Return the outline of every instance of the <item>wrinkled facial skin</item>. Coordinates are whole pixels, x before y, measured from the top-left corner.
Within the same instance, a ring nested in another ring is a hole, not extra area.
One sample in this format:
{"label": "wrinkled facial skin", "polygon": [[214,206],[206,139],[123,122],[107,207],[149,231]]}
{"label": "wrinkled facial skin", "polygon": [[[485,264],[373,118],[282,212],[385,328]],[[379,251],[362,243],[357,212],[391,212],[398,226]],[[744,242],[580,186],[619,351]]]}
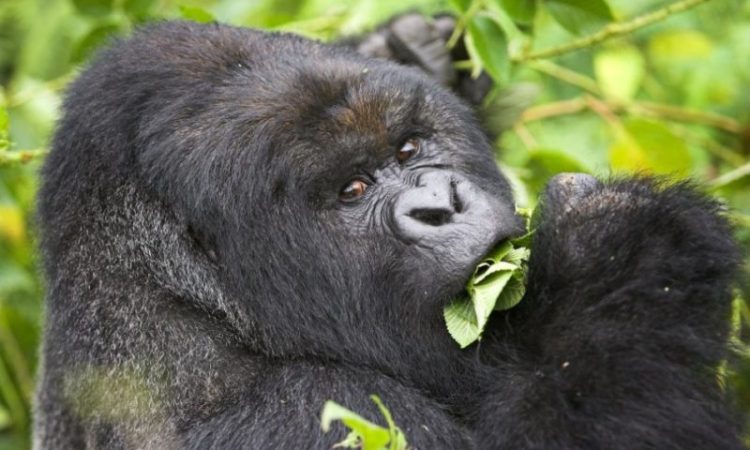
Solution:
{"label": "wrinkled facial skin", "polygon": [[304,188],[322,222],[331,224],[337,236],[360,242],[372,249],[368,256],[388,262],[381,270],[381,283],[396,283],[399,277],[394,273],[404,273],[410,282],[420,278],[415,272],[424,273],[424,289],[441,297],[451,297],[461,290],[477,262],[498,242],[523,232],[522,222],[516,214],[509,184],[498,171],[487,139],[476,124],[466,119],[458,100],[446,93],[432,91],[437,87],[421,85],[415,75],[413,89],[396,95],[381,82],[374,85],[344,83],[335,99],[320,109],[321,120],[313,127],[300,132],[313,137],[308,143],[311,153],[331,155],[316,169],[312,186]]}

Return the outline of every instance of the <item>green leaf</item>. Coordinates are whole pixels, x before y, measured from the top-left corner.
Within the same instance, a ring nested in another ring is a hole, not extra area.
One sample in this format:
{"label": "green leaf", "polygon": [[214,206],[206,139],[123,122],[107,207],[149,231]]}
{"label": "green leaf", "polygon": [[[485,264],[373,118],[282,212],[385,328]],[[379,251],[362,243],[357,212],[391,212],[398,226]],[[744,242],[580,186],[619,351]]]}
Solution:
{"label": "green leaf", "polygon": [[676,135],[667,127],[659,122],[641,119],[629,119],[624,124],[624,132],[612,146],[609,153],[610,163],[613,169],[628,171],[642,171],[679,176],[688,176],[692,165],[692,159],[688,147],[682,138]]}
{"label": "green leaf", "polygon": [[402,431],[395,423],[390,412],[377,395],[371,395],[370,398],[376,404],[387,423],[390,436],[390,441],[389,450],[406,450],[408,445],[408,444]]}
{"label": "green leaf", "polygon": [[606,97],[619,101],[628,102],[633,99],[640,87],[645,74],[645,60],[642,54],[636,47],[629,45],[597,52],[594,58],[594,69],[598,83]]}
{"label": "green leaf", "polygon": [[499,0],[500,6],[515,22],[523,24],[530,24],[532,23],[536,13],[536,0]]}
{"label": "green leaf", "polygon": [[448,331],[452,338],[459,344],[460,348],[464,348],[471,344],[479,339],[481,331],[477,325],[473,306],[470,299],[465,298],[456,300],[444,308],[444,317]]}
{"label": "green leaf", "polygon": [[6,409],[1,406],[0,407],[0,430],[4,430],[9,427],[12,423],[12,418],[10,414]]}
{"label": "green leaf", "polygon": [[493,79],[499,84],[503,84],[509,79],[511,67],[506,36],[499,24],[487,16],[479,16],[473,18],[468,26],[468,33],[473,49],[480,61],[482,66]]}
{"label": "green leaf", "polygon": [[496,311],[502,311],[510,309],[517,305],[522,299],[526,291],[525,278],[524,274],[516,271],[498,297],[495,304],[494,309]]}
{"label": "green leaf", "polygon": [[467,11],[469,8],[472,2],[472,0],[449,0],[449,4],[456,10],[462,13]]}
{"label": "green leaf", "polygon": [[556,21],[567,30],[574,34],[582,34],[600,28],[615,18],[614,17],[607,0],[545,0],[545,4],[547,8]]}
{"label": "green leaf", "polygon": [[99,47],[106,43],[108,39],[121,32],[121,28],[119,25],[110,23],[98,26],[94,28],[81,39],[75,46],[72,53],[71,61],[75,63],[79,63],[85,60]]}
{"label": "green leaf", "polygon": [[187,20],[193,21],[199,23],[210,23],[216,21],[214,15],[204,9],[194,6],[180,5],[179,8],[181,17]]}
{"label": "green leaf", "polygon": [[[485,258],[477,266],[466,287],[468,298],[461,298],[454,301],[444,309],[444,317],[448,331],[455,341],[463,348],[480,339],[492,311],[506,310],[516,305],[522,298],[525,292],[525,282],[526,262],[531,254],[526,247],[514,247],[514,241],[505,241],[497,247]],[[530,240],[531,232],[520,239]]]}
{"label": "green leaf", "polygon": [[123,9],[131,16],[139,19],[143,19],[148,17],[156,4],[156,0],[125,0],[123,4]]}
{"label": "green leaf", "polygon": [[[328,432],[333,421],[341,421],[358,436],[362,450],[381,450],[390,442],[390,434],[389,430],[371,422],[350,410],[332,401],[327,401],[324,406],[321,416],[321,426],[324,432]],[[344,442],[348,443],[351,442],[351,436],[347,436]]]}
{"label": "green leaf", "polygon": [[494,310],[496,301],[514,273],[514,269],[497,272],[485,279],[483,283],[468,286],[467,290],[473,303],[475,315],[477,320],[477,326],[482,332],[489,318],[490,313]]}
{"label": "green leaf", "polygon": [[113,0],[71,0],[76,9],[83,14],[96,17],[107,15],[111,12]]}
{"label": "green leaf", "polygon": [[685,60],[703,60],[711,55],[714,49],[714,45],[710,38],[703,33],[693,30],[676,30],[657,34],[650,39],[648,46],[648,50],[649,56],[658,62],[664,61]]}
{"label": "green leaf", "polygon": [[[9,116],[6,107],[0,103],[0,151],[7,149],[9,145],[8,141],[9,133]],[[0,102],[2,99],[0,97]]]}

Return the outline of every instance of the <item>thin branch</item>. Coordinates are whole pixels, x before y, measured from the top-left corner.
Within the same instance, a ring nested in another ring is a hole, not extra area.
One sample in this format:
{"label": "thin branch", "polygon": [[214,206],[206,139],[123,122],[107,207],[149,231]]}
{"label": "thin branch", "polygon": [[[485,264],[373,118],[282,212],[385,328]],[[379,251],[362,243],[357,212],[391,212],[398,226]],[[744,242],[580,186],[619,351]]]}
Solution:
{"label": "thin branch", "polygon": [[[628,104],[604,100],[596,98],[597,103],[606,104],[607,109],[618,113],[627,112],[634,115],[657,118],[676,122],[698,124],[734,134],[741,134],[743,127],[739,122],[729,117],[713,113],[708,113],[660,103],[639,101]],[[589,106],[590,100],[583,98],[560,101],[536,106],[527,109],[521,116],[521,120],[525,122],[534,121],[556,116],[574,114],[584,111]]]}
{"label": "thin branch", "polygon": [[569,84],[578,87],[595,95],[601,95],[601,91],[597,85],[596,81],[575,71],[549,61],[541,61],[529,62],[528,67]]}
{"label": "thin branch", "polygon": [[663,118],[668,118],[676,121],[700,124],[722,130],[734,134],[740,134],[742,131],[742,125],[737,121],[729,117],[717,114],[687,109],[670,105],[641,101],[633,104],[632,110],[635,113]]}
{"label": "thin branch", "polygon": [[626,22],[618,23],[611,23],[607,25],[599,31],[591,35],[585,36],[562,45],[529,53],[523,54],[513,58],[517,62],[522,62],[559,56],[563,54],[598,45],[602,42],[611,38],[631,33],[635,31],[697,6],[711,0],[681,0],[654,11],[636,17]]}
{"label": "thin branch", "polygon": [[481,9],[484,4],[484,0],[473,0],[466,12],[460,16],[448,41],[446,44],[449,49],[452,49],[457,43],[459,39],[463,34],[469,22]]}
{"label": "thin branch", "polygon": [[549,103],[531,107],[525,110],[521,115],[520,122],[524,123],[536,121],[552,117],[575,114],[586,110],[588,106],[585,100],[581,98],[566,100]]}
{"label": "thin branch", "polygon": [[747,176],[750,176],[750,161],[744,165],[728,172],[714,179],[710,183],[711,189],[717,189],[725,186]]}
{"label": "thin branch", "polygon": [[45,149],[36,149],[34,150],[6,151],[0,151],[0,166],[13,164],[16,163],[26,163],[38,158],[45,156],[49,151]]}

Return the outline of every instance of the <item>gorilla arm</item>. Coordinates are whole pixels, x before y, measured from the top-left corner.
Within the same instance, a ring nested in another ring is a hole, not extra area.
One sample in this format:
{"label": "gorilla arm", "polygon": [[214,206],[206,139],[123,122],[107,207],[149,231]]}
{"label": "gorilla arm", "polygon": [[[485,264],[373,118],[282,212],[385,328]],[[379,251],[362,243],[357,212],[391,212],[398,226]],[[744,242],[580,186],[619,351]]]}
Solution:
{"label": "gorilla arm", "polygon": [[635,448],[742,448],[734,422],[726,411],[716,370],[726,353],[732,281],[737,271],[737,251],[726,222],[719,216],[719,206],[686,185],[666,185],[647,179],[614,182],[604,185],[585,175],[560,175],[551,182],[544,197],[541,222],[534,239],[527,297],[507,318],[512,327],[496,328],[483,345],[506,345],[510,339],[518,344],[512,350],[504,349],[505,359],[495,370],[495,376],[481,410],[477,427],[479,448]]}

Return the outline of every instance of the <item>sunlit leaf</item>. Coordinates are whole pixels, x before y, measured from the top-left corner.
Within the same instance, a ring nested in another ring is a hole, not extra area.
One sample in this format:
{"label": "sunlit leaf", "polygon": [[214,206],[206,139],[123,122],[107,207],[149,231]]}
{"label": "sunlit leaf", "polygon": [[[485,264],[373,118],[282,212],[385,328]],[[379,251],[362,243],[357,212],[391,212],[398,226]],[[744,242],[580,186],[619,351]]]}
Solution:
{"label": "sunlit leaf", "polygon": [[[321,416],[321,426],[324,432],[329,432],[332,422],[337,421],[341,421],[358,436],[362,450],[382,450],[390,441],[390,435],[389,430],[373,423],[356,413],[333,401],[327,401],[324,406]],[[348,435],[344,442],[352,442],[352,437]]]}
{"label": "sunlit leaf", "polygon": [[629,119],[624,124],[625,134],[619,137],[616,143],[610,149],[610,162],[613,169],[622,170],[629,172],[638,171],[679,176],[688,176],[692,165],[692,159],[687,146],[683,139],[675,134],[663,124],[655,121],[640,119]]}
{"label": "sunlit leaf", "polygon": [[621,46],[616,48],[598,51],[594,57],[594,68],[599,87],[608,98],[624,102],[632,100],[639,89],[643,80],[645,72],[645,61],[641,53],[635,46]]}
{"label": "sunlit leaf", "polygon": [[473,306],[469,298],[462,298],[455,301],[443,309],[444,317],[447,329],[452,338],[458,343],[461,348],[466,347],[479,339],[481,331],[477,325]]}
{"label": "sunlit leaf", "polygon": [[472,2],[472,0],[449,0],[449,4],[459,12],[463,12],[467,11],[470,6]]}
{"label": "sunlit leaf", "polygon": [[3,430],[9,427],[12,423],[12,419],[10,414],[6,409],[1,406],[0,407],[0,430]]}
{"label": "sunlit leaf", "polygon": [[499,24],[490,18],[485,16],[478,16],[473,18],[469,24],[468,29],[475,50],[484,68],[491,77],[498,83],[503,83],[507,81],[510,75],[510,60],[507,49],[507,41],[504,33]]}
{"label": "sunlit leaf", "polygon": [[708,57],[712,53],[714,45],[710,39],[705,34],[698,31],[690,30],[680,30],[659,33],[651,38],[648,45],[648,52],[650,57],[659,62],[678,59],[697,60],[702,60]]}
{"label": "sunlit leaf", "polygon": [[572,33],[579,34],[592,31],[605,25],[614,18],[607,0],[544,0],[544,3],[551,14],[559,24]]}
{"label": "sunlit leaf", "polygon": [[5,204],[0,206],[0,237],[8,240],[12,242],[21,242],[25,237],[25,227],[23,211],[16,205],[11,205]]}
{"label": "sunlit leaf", "polygon": [[196,7],[194,6],[180,5],[179,9],[181,17],[184,19],[199,23],[209,23],[217,21],[213,14],[202,8]]}

